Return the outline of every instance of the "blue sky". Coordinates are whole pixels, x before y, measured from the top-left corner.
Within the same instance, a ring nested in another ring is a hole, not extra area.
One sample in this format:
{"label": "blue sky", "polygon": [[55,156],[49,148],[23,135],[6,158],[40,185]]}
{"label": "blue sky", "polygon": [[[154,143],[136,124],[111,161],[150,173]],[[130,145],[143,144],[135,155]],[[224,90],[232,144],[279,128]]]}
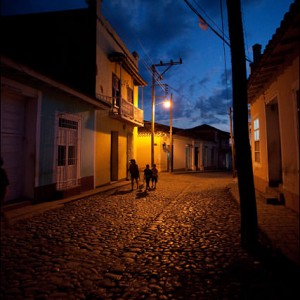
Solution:
{"label": "blue sky", "polygon": [[[161,61],[169,63],[171,59],[175,62],[182,58],[182,64],[172,66],[164,75],[161,83],[169,85],[169,95],[172,91],[174,104],[173,111],[173,126],[181,128],[191,128],[203,124],[207,124],[229,132],[229,109],[232,105],[231,94],[231,69],[230,48],[210,29],[204,30],[199,27],[198,17],[188,6],[184,0],[104,0],[102,4],[102,13],[121,37],[131,52],[136,50],[140,57],[139,68],[141,74],[148,84],[144,89],[144,102],[145,120],[151,121],[151,74],[148,69],[153,64],[157,64]],[[242,8],[246,56],[252,61],[252,46],[256,43],[262,44],[262,51],[275,32],[293,0],[241,0]],[[87,6],[84,0],[1,0],[1,14],[29,13],[34,12],[82,8]],[[228,30],[226,0],[222,0],[222,8],[219,0],[206,1],[202,0],[189,0],[188,2],[195,7],[210,25],[217,30],[224,28],[225,36],[228,36]],[[169,112],[161,104],[156,105],[155,121],[167,125],[169,124]],[[163,102],[164,92],[158,85],[154,91],[157,97],[156,103]],[[161,73],[165,71],[166,67],[158,67],[157,70]]]}

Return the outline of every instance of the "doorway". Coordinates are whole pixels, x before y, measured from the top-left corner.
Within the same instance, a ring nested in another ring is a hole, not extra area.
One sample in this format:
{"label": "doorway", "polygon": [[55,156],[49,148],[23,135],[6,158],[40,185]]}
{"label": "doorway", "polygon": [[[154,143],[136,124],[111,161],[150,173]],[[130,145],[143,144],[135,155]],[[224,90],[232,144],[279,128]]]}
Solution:
{"label": "doorway", "polygon": [[281,154],[280,133],[279,118],[278,103],[276,98],[266,105],[266,116],[267,138],[267,143],[268,163],[268,167],[269,187],[275,187],[282,183],[282,163]]}
{"label": "doorway", "polygon": [[117,181],[118,179],[118,151],[119,153],[118,147],[119,149],[118,142],[118,132],[116,131],[112,131],[111,134],[111,181]]}

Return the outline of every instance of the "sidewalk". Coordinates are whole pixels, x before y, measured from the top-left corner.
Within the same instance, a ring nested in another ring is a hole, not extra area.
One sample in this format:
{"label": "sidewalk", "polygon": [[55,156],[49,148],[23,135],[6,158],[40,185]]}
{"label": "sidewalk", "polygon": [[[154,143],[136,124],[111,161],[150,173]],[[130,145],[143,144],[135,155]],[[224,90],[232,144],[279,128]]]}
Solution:
{"label": "sidewalk", "polygon": [[[299,246],[299,214],[292,210],[282,205],[277,205],[267,204],[265,198],[260,194],[256,192],[256,201],[258,222],[258,226],[261,233],[266,236],[271,243],[272,248],[279,251],[288,258],[299,266],[300,265]],[[229,186],[232,195],[239,203],[240,199],[239,198],[238,186],[237,182]]]}
{"label": "sidewalk", "polygon": [[87,197],[100,193],[108,191],[117,189],[125,186],[131,184],[131,181],[120,181],[116,182],[85,192],[81,193],[81,194],[59,200],[55,200],[47,202],[36,204],[25,203],[23,204],[15,204],[9,205],[4,208],[5,215],[8,220],[9,224],[11,225],[20,220],[24,219],[29,218],[35,215],[40,214],[48,210],[57,208],[62,207],[65,203],[75,201]]}
{"label": "sidewalk", "polygon": [[[300,265],[299,254],[299,215],[295,212],[281,205],[266,204],[266,201],[260,194],[256,193],[257,205],[258,225],[260,230],[268,239],[272,243],[272,247],[276,250],[280,250],[285,256],[298,265]],[[87,197],[95,194],[117,189],[130,185],[130,181],[120,181],[74,196],[60,200],[33,205],[29,204],[20,207],[20,205],[5,207],[5,213],[10,225],[22,219],[29,218],[33,216],[44,212],[48,210],[60,207],[66,203]],[[234,179],[232,184],[229,185],[231,193],[239,204],[239,197],[237,179]],[[176,176],[185,176],[185,174],[173,174]],[[160,176],[160,181],[163,180],[164,176]]]}

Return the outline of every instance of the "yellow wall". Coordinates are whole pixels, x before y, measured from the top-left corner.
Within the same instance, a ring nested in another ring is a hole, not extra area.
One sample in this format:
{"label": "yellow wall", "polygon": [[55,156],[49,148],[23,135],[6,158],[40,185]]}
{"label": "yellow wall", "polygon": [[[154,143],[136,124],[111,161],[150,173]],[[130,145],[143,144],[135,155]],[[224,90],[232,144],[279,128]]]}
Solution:
{"label": "yellow wall", "polygon": [[[146,165],[147,164],[151,165],[151,135],[149,134],[147,135],[139,135],[137,138],[137,142],[136,159],[140,169],[144,169]],[[167,138],[164,136],[159,136],[155,135],[154,142],[154,162],[157,166],[157,168],[159,172],[168,170],[167,169],[167,152],[163,150],[163,145],[164,141],[167,145]]]}
{"label": "yellow wall", "polygon": [[[136,155],[136,147],[135,142],[137,133],[137,129],[132,125],[123,121],[114,119],[109,114],[110,108],[108,105],[107,110],[96,112],[95,145],[95,186],[99,186],[107,184],[111,181],[111,132],[114,131],[118,132],[118,180],[122,180],[127,178],[128,161]],[[137,106],[138,102],[138,87],[134,85],[133,79],[118,62],[111,62],[108,56],[114,52],[125,53],[128,58],[132,62],[133,66],[137,71],[137,60],[134,58],[120,38],[114,31],[105,19],[100,16],[97,25],[97,42],[96,51],[97,51],[96,62],[97,66],[95,92],[97,97],[101,96],[101,99],[108,97],[112,97],[112,74],[114,73],[121,81],[121,97],[127,100],[127,87],[130,87],[134,92],[134,105]],[[107,98],[107,101],[111,100]]]}
{"label": "yellow wall", "polygon": [[[265,105],[263,96],[260,96],[257,101],[255,101],[251,107],[251,123],[252,121],[251,128],[252,128],[251,141],[252,156],[254,177],[256,188],[263,192],[265,192],[267,180],[268,180],[268,170],[267,149],[266,144],[261,141],[267,140],[266,134],[265,111]],[[260,162],[255,162],[254,157],[254,129],[253,121],[258,118],[259,119],[260,141]]]}
{"label": "yellow wall", "polygon": [[96,111],[96,138],[95,161],[95,186],[100,186],[106,184],[110,182],[111,152],[111,131],[117,131],[119,136],[118,137],[118,180],[126,179],[127,175],[128,162],[132,157],[127,156],[130,153],[134,153],[133,140],[131,144],[127,145],[128,136],[133,135],[133,127],[128,124],[124,124],[109,117],[108,112],[106,111]]}

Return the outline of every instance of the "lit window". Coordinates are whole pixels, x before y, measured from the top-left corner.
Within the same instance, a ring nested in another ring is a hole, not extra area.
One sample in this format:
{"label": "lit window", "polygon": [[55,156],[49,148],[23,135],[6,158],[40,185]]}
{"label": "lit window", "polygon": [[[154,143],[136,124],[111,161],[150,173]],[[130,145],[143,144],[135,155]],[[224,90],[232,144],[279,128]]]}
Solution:
{"label": "lit window", "polygon": [[254,135],[254,158],[255,162],[260,162],[260,136],[259,123],[259,119],[255,119],[253,123]]}

